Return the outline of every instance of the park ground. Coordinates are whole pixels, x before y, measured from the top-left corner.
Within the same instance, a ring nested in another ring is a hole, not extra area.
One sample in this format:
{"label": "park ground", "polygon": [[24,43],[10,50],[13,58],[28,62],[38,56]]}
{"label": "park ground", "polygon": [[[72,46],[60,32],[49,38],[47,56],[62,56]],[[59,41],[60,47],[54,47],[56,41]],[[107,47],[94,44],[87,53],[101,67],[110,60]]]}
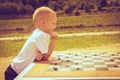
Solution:
{"label": "park ground", "polygon": [[[98,47],[91,47],[84,49],[80,49],[83,50],[104,50],[105,49],[109,51],[115,51],[119,52],[120,50],[120,43],[117,43],[117,44],[103,45],[102,45]],[[4,80],[4,72],[7,67],[11,62],[12,60],[15,56],[11,56],[7,57],[1,57],[0,60],[1,61],[0,64],[1,65],[3,66],[0,66],[0,77],[1,79],[0,80]],[[75,50],[77,49],[73,49],[71,50]]]}
{"label": "park ground", "polygon": [[[58,20],[58,27],[57,31],[61,34],[73,33],[80,33],[93,32],[97,32],[114,31],[120,31],[120,26],[119,22],[120,22],[119,16],[120,13],[108,13],[102,14],[102,13],[100,14],[90,14],[83,16],[79,16],[63,17],[59,17]],[[59,39],[58,42],[58,43],[55,48],[55,51],[68,50],[100,50],[98,51],[102,50],[115,51],[120,52],[120,34],[105,35],[103,34],[104,35],[90,36],[72,37],[64,37]],[[31,19],[21,19],[15,20],[15,19],[13,20],[0,20],[0,37],[14,37],[29,36],[31,31],[35,28],[34,27],[30,28],[29,27],[33,26],[32,21]],[[23,45],[25,41],[26,40],[17,40],[11,41],[7,40],[9,41],[0,41],[0,80],[4,80],[4,72],[7,67],[11,62],[15,56],[16,56],[20,49]]]}

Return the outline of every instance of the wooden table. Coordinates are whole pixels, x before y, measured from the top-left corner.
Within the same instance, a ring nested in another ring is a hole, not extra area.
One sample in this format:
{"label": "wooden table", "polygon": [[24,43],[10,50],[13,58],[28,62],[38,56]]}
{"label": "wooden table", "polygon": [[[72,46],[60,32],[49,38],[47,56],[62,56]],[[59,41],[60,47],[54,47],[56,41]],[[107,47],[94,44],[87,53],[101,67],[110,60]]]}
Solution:
{"label": "wooden table", "polygon": [[[102,79],[100,80],[107,79],[114,79],[112,80],[116,79],[120,79],[120,70],[114,70],[110,71],[112,70],[106,71],[99,71],[95,70],[83,71],[48,71],[48,66],[49,68],[50,63],[54,56],[54,54],[58,53],[56,52],[54,52],[48,61],[41,61],[32,63],[20,74],[14,79],[17,80],[56,80],[69,79],[67,80],[72,79]],[[85,52],[83,51],[77,51],[80,52]],[[68,52],[63,51],[66,53]],[[62,51],[61,52],[62,54]]]}

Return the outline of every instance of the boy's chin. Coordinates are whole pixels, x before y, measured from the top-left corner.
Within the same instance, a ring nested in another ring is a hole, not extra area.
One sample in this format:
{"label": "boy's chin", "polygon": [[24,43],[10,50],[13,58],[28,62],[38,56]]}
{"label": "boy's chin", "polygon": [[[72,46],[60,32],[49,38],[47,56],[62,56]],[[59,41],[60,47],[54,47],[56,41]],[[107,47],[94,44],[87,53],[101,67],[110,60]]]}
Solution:
{"label": "boy's chin", "polygon": [[53,32],[51,31],[45,31],[46,33],[51,34]]}
{"label": "boy's chin", "polygon": [[47,30],[46,33],[51,34],[54,30],[55,29],[51,30]]}
{"label": "boy's chin", "polygon": [[50,34],[55,30],[51,30],[47,32],[49,33]]}

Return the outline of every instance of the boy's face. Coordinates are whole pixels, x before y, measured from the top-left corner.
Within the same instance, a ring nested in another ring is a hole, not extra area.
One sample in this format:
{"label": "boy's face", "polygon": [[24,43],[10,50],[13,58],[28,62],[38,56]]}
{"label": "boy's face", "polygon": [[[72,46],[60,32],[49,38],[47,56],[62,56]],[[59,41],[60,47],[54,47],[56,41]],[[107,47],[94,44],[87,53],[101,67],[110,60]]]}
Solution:
{"label": "boy's face", "polygon": [[46,19],[48,20],[46,20],[44,25],[46,32],[51,33],[56,27],[57,18],[55,14],[53,15],[49,18]]}
{"label": "boy's face", "polygon": [[46,18],[42,20],[38,20],[36,21],[37,25],[37,27],[38,25],[41,30],[41,27],[43,31],[50,34],[56,27],[57,18],[56,14],[51,14],[51,16],[49,17],[43,17]]}

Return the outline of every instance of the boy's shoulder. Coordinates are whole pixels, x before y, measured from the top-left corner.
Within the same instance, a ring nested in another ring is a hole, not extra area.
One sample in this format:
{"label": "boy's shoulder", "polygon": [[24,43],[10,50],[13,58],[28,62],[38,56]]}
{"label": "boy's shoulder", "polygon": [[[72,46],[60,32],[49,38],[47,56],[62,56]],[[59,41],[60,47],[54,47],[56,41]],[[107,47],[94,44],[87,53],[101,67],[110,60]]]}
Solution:
{"label": "boy's shoulder", "polygon": [[32,34],[31,36],[36,37],[48,37],[49,39],[50,35],[46,33],[41,30],[37,29],[35,29]]}

